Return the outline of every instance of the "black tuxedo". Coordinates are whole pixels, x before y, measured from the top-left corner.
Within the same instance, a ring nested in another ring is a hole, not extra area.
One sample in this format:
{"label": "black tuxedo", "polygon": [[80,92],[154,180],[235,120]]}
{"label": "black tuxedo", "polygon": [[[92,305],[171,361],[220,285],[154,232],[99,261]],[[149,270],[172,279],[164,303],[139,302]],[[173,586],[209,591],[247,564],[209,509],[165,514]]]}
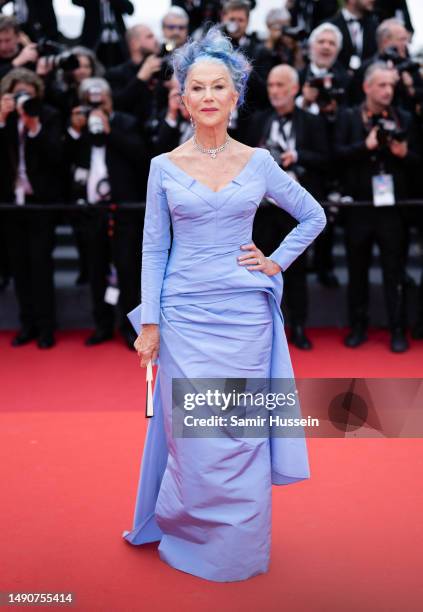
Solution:
{"label": "black tuxedo", "polygon": [[[322,174],[327,168],[329,149],[325,124],[321,117],[316,116],[295,107],[293,114],[293,121],[298,159],[297,164],[305,168],[306,173],[301,180],[302,184],[317,198],[321,197],[324,189],[322,179]],[[274,109],[269,109],[255,114],[250,121],[250,125],[247,135],[247,143],[251,146],[263,146],[269,133],[271,124],[276,115]]]}
{"label": "black tuxedo", "polygon": [[153,112],[159,112],[164,109],[167,105],[168,90],[159,82],[151,89],[148,82],[142,80],[136,77],[141,65],[134,64],[131,59],[119,65],[111,68],[107,72],[105,77],[109,82],[113,92],[114,107],[118,110],[135,115],[139,121],[140,125],[144,125],[147,120],[151,118]]}
{"label": "black tuxedo", "polygon": [[[117,210],[113,213],[94,205],[83,211],[76,227],[81,245],[86,254],[88,274],[93,304],[93,314],[97,330],[109,333],[113,330],[114,323],[114,314],[113,307],[104,301],[110,263],[113,262],[117,270],[120,290],[119,305],[121,330],[125,333],[129,333],[131,328],[125,315],[139,303],[140,288],[141,242],[144,216],[142,210],[127,211],[119,209],[119,202],[141,202],[145,199],[148,159],[145,146],[139,134],[138,124],[134,117],[116,111],[110,120],[111,132],[107,138],[106,149],[106,163],[111,191],[111,201],[118,204]],[[72,173],[78,169],[90,169],[92,145],[86,133],[75,141],[68,133],[66,141],[68,163]],[[113,223],[111,236],[107,233],[111,230],[110,222]]]}
{"label": "black tuxedo", "polygon": [[297,25],[304,24],[308,32],[310,32],[321,23],[330,19],[336,12],[338,8],[338,4],[337,0],[295,0],[293,6],[290,10],[293,25]]}
{"label": "black tuxedo", "polygon": [[[377,241],[380,251],[385,297],[391,330],[405,327],[404,277],[405,265],[405,239],[403,211],[396,205],[377,207],[373,206],[354,208],[353,204],[345,210],[347,259],[349,272],[348,299],[350,321],[351,325],[359,324],[366,325],[368,317],[368,272],[371,260],[373,243]],[[416,131],[410,115],[404,111],[398,109],[391,115],[397,119],[398,125],[406,131],[409,151],[406,157],[401,159],[388,151],[374,153],[367,149],[365,142],[369,129],[363,121],[361,106],[340,113],[335,138],[335,154],[345,169],[344,178],[345,191],[355,199],[372,200],[372,177],[382,171],[393,176],[396,199],[405,198],[409,195],[408,189],[410,172],[420,161],[418,146],[415,140]]]}
{"label": "black tuxedo", "polygon": [[[62,127],[59,113],[51,107],[44,105],[40,117],[42,128],[39,134],[35,138],[25,137],[25,159],[27,175],[34,191],[33,201],[44,203],[60,200],[63,194],[62,168],[63,158]],[[17,115],[13,113],[9,115],[5,128],[0,129],[0,147],[2,163],[2,178],[0,190],[0,200],[14,202],[14,187],[16,179],[18,164],[18,144]]]}
{"label": "black tuxedo", "polygon": [[[355,50],[347,23],[343,15],[342,11],[339,11],[331,21],[335,25],[340,29],[343,39],[343,44],[338,57],[338,61],[348,70],[351,56],[357,54]],[[378,26],[378,22],[375,16],[369,13],[365,15],[362,22],[363,32],[363,44],[360,58],[363,61],[375,54],[377,50],[376,37],[376,30]]]}
{"label": "black tuxedo", "polygon": [[403,12],[404,24],[408,31],[414,32],[409,12],[407,5],[407,0],[376,0],[374,9],[377,16],[380,22],[386,19],[390,18],[395,17],[397,9]]}
{"label": "black tuxedo", "polygon": [[107,66],[114,65],[127,58],[128,53],[125,38],[126,27],[123,18],[124,14],[132,15],[134,11],[134,5],[128,0],[110,0],[110,6],[115,18],[116,29],[119,35],[119,42],[114,45],[116,48],[114,53],[110,55],[106,52],[100,54],[100,39],[103,26],[102,21],[101,8],[101,4],[100,0],[72,0],[73,4],[84,8],[85,12],[85,16],[80,40],[81,44],[97,51],[100,61]]}
{"label": "black tuxedo", "polygon": [[[345,90],[345,94],[342,103],[348,104],[352,94],[351,87],[352,89],[352,78],[346,69],[338,60],[333,65],[328,71],[329,73],[333,74],[333,88],[341,88]],[[309,65],[299,71],[300,86],[302,87],[309,77],[313,77],[313,74]]]}
{"label": "black tuxedo", "polygon": [[[58,35],[57,21],[52,0],[26,0],[26,4],[28,9],[28,15],[26,23],[20,25],[24,32],[25,31],[32,41],[36,41],[43,37],[56,40]],[[10,3],[4,1],[3,5]]]}
{"label": "black tuxedo", "polygon": [[[293,130],[295,134],[295,146],[298,157],[297,164],[305,169],[305,173],[301,178],[301,183],[312,192],[315,197],[321,196],[323,189],[322,173],[325,169],[328,161],[329,149],[323,120],[296,107],[293,112],[292,119]],[[272,204],[268,203],[259,207],[254,222],[253,241],[267,256],[277,248],[283,238],[298,224],[288,213]],[[304,252],[284,273],[285,288],[284,295],[284,302],[291,325],[304,325],[307,317],[308,303],[308,296],[306,278],[306,267],[307,257]],[[265,146],[273,121],[277,116],[273,108],[262,112],[256,113],[251,120],[247,141],[250,146]]]}
{"label": "black tuxedo", "polygon": [[[54,245],[54,234],[55,216],[49,212],[23,211],[17,206],[15,211],[4,213],[4,232],[19,308],[22,327],[35,327],[42,332],[52,332],[55,325],[53,271],[52,253]],[[62,173],[63,151],[60,116],[58,112],[44,105],[40,116],[42,128],[38,135],[33,138],[25,137],[25,159],[26,173],[34,193],[27,197],[27,208],[30,208],[32,202],[41,203],[53,202],[62,198]],[[2,179],[0,183],[0,201],[15,202],[14,189],[19,161],[18,147],[17,119],[15,114],[10,114],[4,128],[0,128],[0,161],[2,168]]]}

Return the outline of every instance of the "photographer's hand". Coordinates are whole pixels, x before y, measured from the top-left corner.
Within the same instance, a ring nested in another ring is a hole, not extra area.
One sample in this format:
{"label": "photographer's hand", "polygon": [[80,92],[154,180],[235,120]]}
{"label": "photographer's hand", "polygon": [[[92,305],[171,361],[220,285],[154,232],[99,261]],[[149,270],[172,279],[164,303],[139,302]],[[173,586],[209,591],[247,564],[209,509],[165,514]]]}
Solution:
{"label": "photographer's hand", "polygon": [[87,125],[87,120],[86,115],[82,112],[82,108],[83,107],[79,106],[72,109],[70,120],[70,126],[80,135]]}
{"label": "photographer's hand", "polygon": [[106,134],[110,134],[111,130],[109,119],[108,115],[102,110],[102,109],[98,108],[91,112],[90,116],[97,116],[101,118],[103,123],[104,131]]}
{"label": "photographer's hand", "polygon": [[0,100],[0,123],[5,124],[10,113],[14,112],[16,106],[14,98],[12,94],[4,94]]}
{"label": "photographer's hand", "polygon": [[306,82],[303,87],[302,91],[303,97],[303,99],[307,106],[308,106],[316,102],[317,99],[319,94],[319,90],[317,88],[313,87],[312,87]]}
{"label": "photographer's hand", "polygon": [[298,155],[296,151],[292,150],[288,150],[288,151],[282,153],[280,159],[281,159],[281,163],[283,168],[286,168],[296,163],[298,159]]}
{"label": "photographer's hand", "polygon": [[378,148],[378,142],[377,133],[378,129],[375,125],[369,133],[366,139],[365,143],[368,150],[374,150]]}
{"label": "photographer's hand", "polygon": [[36,68],[36,72],[38,76],[43,77],[52,72],[54,64],[54,60],[52,58],[42,57],[38,59]]}
{"label": "photographer's hand", "polygon": [[408,143],[405,141],[401,142],[399,141],[393,140],[389,142],[389,147],[392,154],[398,157],[403,158],[408,154]]}
{"label": "photographer's hand", "polygon": [[30,136],[34,136],[38,134],[39,130],[41,129],[41,125],[40,118],[27,115],[25,112],[21,112],[20,115],[22,119],[24,125],[28,132]]}
{"label": "photographer's hand", "polygon": [[148,82],[153,75],[155,73],[159,71],[162,63],[162,58],[158,57],[154,55],[151,55],[146,58],[137,74],[137,78],[143,81]]}
{"label": "photographer's hand", "polygon": [[23,66],[28,63],[36,63],[38,59],[37,45],[35,43],[31,43],[24,47],[17,57],[13,59],[12,64],[15,68]]}
{"label": "photographer's hand", "polygon": [[412,76],[409,72],[405,71],[401,74],[402,83],[406,89],[408,95],[413,98],[414,97],[416,93],[414,85],[413,77]]}

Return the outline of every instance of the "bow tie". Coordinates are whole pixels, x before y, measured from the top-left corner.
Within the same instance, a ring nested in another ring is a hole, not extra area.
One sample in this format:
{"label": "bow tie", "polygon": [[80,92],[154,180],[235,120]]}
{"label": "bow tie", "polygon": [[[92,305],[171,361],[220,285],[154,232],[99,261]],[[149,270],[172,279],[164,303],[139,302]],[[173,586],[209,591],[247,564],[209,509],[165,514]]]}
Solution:
{"label": "bow tie", "polygon": [[355,18],[349,18],[346,20],[347,24],[354,23],[359,23],[362,28],[364,20],[363,19]]}
{"label": "bow tie", "polygon": [[283,125],[290,121],[292,121],[293,115],[293,113],[288,113],[288,114],[281,116],[278,117],[280,125]]}

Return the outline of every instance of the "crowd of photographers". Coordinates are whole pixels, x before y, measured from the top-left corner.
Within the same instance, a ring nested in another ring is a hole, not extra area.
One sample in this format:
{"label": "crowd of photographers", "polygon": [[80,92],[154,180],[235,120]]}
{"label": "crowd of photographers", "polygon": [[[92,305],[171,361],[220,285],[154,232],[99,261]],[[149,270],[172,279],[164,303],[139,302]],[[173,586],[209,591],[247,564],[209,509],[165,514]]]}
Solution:
{"label": "crowd of photographers", "polygon": [[[78,282],[90,285],[95,329],[85,344],[96,345],[113,337],[117,310],[120,330],[130,349],[135,337],[125,315],[139,303],[143,208],[134,204],[144,201],[151,157],[171,150],[192,136],[192,128],[170,67],[169,56],[191,36],[198,39],[212,23],[220,23],[223,32],[251,59],[254,67],[248,79],[245,105],[232,114],[228,130],[233,137],[252,146],[268,148],[275,160],[319,200],[326,201],[327,226],[313,246],[313,267],[321,284],[335,291],[339,284],[333,265],[334,226],[343,227],[348,271],[347,303],[351,330],[345,338],[345,345],[354,348],[367,340],[369,300],[368,277],[374,242],[378,245],[392,352],[408,350],[407,330],[411,326],[413,338],[423,339],[423,282],[421,288],[418,320],[406,321],[407,292],[414,280],[406,273],[411,232],[422,229],[423,207],[398,204],[400,200],[422,199],[423,85],[420,66],[407,51],[413,31],[405,0],[344,0],[340,9],[337,0],[288,0],[285,7],[267,12],[267,38],[247,33],[250,14],[257,2],[245,0],[176,0],[162,19],[162,41],[158,40],[146,22],[125,30],[123,16],[135,10],[128,0],[71,0],[85,11],[82,33],[77,46],[58,31],[52,0],[14,0],[15,17],[0,14],[0,202],[9,204],[0,215],[0,278],[13,277],[22,326],[11,343],[18,347],[36,338],[40,349],[55,345],[56,318],[52,252],[55,242],[55,226],[64,220],[72,225],[79,256],[80,272]],[[309,253],[302,254],[284,273],[284,305],[292,343],[302,349],[312,348],[306,333],[308,298],[307,275],[310,265]],[[255,219],[253,240],[268,255],[295,225],[295,220],[270,202],[262,202]],[[70,212],[36,207],[65,201]]]}

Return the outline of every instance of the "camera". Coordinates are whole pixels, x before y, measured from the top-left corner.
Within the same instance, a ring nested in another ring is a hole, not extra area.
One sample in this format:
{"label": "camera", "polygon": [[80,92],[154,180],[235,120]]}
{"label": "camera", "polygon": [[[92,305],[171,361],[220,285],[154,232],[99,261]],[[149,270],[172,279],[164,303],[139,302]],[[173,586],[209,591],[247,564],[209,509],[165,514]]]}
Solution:
{"label": "camera", "polygon": [[306,30],[300,26],[293,27],[289,26],[282,26],[282,35],[293,39],[298,42],[302,42],[308,38],[308,34]]}
{"label": "camera", "polygon": [[345,95],[345,88],[337,88],[333,86],[334,75],[329,72],[319,77],[309,77],[306,81],[309,86],[318,90],[318,96],[316,102],[320,109],[324,108],[333,101],[340,103]]}
{"label": "camera", "polygon": [[37,98],[31,96],[25,92],[19,92],[14,95],[14,97],[17,110],[21,110],[27,115],[31,117],[39,117],[41,113],[41,101]]}
{"label": "camera", "polygon": [[406,139],[406,132],[398,127],[396,123],[393,119],[385,118],[378,116],[373,116],[371,119],[371,127],[378,127],[377,134],[378,145],[380,149],[388,147],[390,142],[393,140],[400,142],[404,142]]}
{"label": "camera", "polygon": [[388,48],[379,56],[381,60],[387,62],[391,62],[399,73],[405,72],[414,73],[418,72],[420,69],[420,64],[417,62],[415,62],[409,58],[405,58],[400,55],[396,47],[393,46]]}
{"label": "camera", "polygon": [[238,24],[236,20],[227,20],[221,24],[221,30],[223,34],[229,37],[232,37],[238,30]]}
{"label": "camera", "polygon": [[61,69],[66,72],[69,72],[79,68],[79,60],[77,55],[66,49],[66,47],[48,39],[43,38],[38,41],[36,49],[39,56],[47,59],[47,61],[51,62],[55,70]]}
{"label": "camera", "polygon": [[[159,70],[153,75],[153,78],[157,79],[161,82],[165,82],[170,80],[173,75],[173,68],[170,61],[171,55],[175,48],[177,44],[172,40],[168,40],[163,43],[157,56],[162,59],[161,65]],[[150,51],[144,51],[144,60],[151,55],[154,53]]]}
{"label": "camera", "polygon": [[[278,165],[281,166],[281,154],[285,151],[282,147],[269,138],[265,143],[265,147],[269,152]],[[284,170],[288,172],[294,174],[296,179],[300,181],[305,174],[307,170],[302,166],[298,164],[293,164]]]}

